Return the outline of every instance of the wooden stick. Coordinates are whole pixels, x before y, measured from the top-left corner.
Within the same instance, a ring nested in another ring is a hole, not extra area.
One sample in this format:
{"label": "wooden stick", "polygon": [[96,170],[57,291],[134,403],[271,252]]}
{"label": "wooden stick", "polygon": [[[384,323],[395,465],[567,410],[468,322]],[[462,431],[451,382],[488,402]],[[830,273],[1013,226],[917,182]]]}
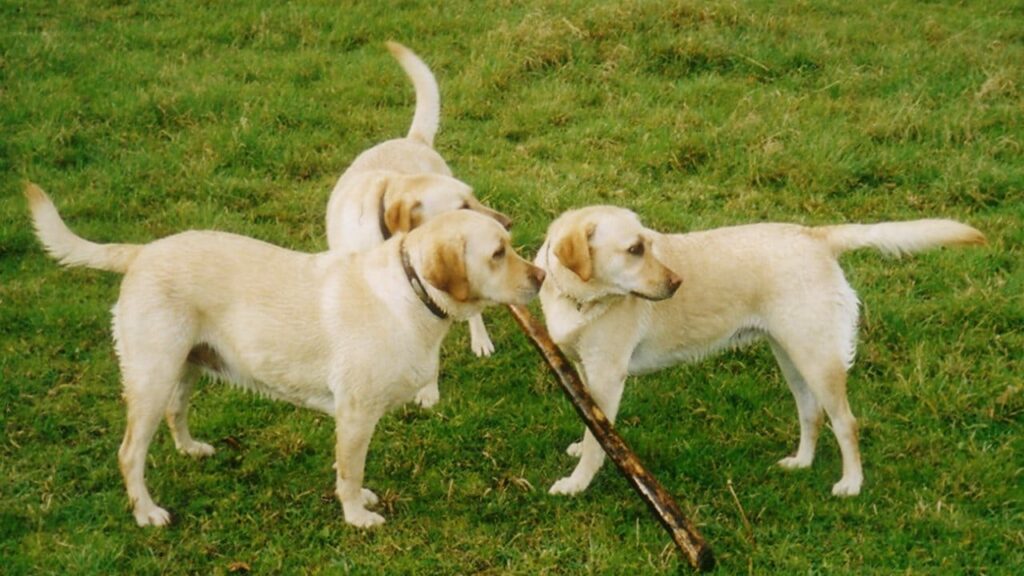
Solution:
{"label": "wooden stick", "polygon": [[689,520],[684,517],[679,507],[671,496],[641,463],[591,397],[573,366],[552,341],[545,327],[535,319],[525,307],[510,304],[509,309],[517,322],[548,363],[577,412],[611,459],[652,511],[692,566],[698,571],[705,572],[714,569],[715,561],[712,550]]}

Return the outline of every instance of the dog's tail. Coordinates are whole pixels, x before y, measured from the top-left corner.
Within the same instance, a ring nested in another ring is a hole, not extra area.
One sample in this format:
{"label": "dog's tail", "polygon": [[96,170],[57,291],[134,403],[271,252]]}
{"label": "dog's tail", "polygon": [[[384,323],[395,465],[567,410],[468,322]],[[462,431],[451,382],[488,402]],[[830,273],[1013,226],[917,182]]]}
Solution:
{"label": "dog's tail", "polygon": [[63,264],[69,266],[80,266],[122,273],[126,272],[142,248],[142,245],[124,244],[97,244],[79,237],[65,225],[52,201],[44,191],[32,182],[25,185],[24,194],[28,202],[37,236],[49,254]]}
{"label": "dog's tail", "polygon": [[400,64],[413,83],[416,96],[416,107],[412,123],[407,137],[421,141],[432,147],[434,138],[439,127],[440,111],[440,97],[439,88],[435,78],[428,66],[413,52],[397,42],[389,41],[385,45]]}
{"label": "dog's tail", "polygon": [[986,242],[985,235],[972,227],[952,220],[938,219],[924,219],[911,221],[870,224],[856,224],[829,226],[814,228],[815,232],[820,233],[836,255],[859,248],[872,247],[888,255],[897,257],[937,247],[970,244],[978,245]]}

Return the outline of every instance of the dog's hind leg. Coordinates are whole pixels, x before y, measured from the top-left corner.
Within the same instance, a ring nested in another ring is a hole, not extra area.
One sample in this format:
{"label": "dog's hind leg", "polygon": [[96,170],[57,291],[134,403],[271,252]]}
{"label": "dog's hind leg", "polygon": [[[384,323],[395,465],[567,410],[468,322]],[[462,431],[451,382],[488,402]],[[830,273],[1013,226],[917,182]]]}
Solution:
{"label": "dog's hind leg", "polygon": [[819,401],[827,412],[841,451],[843,472],[840,480],[833,486],[832,493],[838,496],[854,496],[859,494],[863,481],[863,473],[859,446],[857,422],[850,409],[846,391],[847,376],[845,367],[836,366],[821,376],[825,384],[818,393]]}
{"label": "dog's hind leg", "polygon": [[124,387],[123,395],[127,408],[127,422],[125,435],[118,452],[119,465],[137,525],[163,526],[170,521],[170,514],[154,502],[145,484],[145,465],[149,446],[175,391],[185,374],[193,327],[189,322],[186,314],[138,286],[129,286],[127,281],[122,286],[122,298],[114,308],[114,333]]}
{"label": "dog's hind leg", "polygon": [[769,339],[773,353],[796,402],[799,417],[800,429],[800,439],[796,454],[779,460],[778,465],[787,469],[796,469],[809,467],[813,461],[817,442],[823,418],[823,410],[812,391],[783,348],[773,339]]}
{"label": "dog's hind leg", "polygon": [[[855,293],[846,281],[836,262],[813,282],[819,287],[816,291],[790,293],[788,301],[778,302],[772,307],[776,313],[767,318],[773,350],[796,398],[801,419],[801,442],[794,460],[785,459],[779,464],[801,463],[806,456],[808,465],[813,451],[811,432],[816,419],[820,417],[813,408],[815,403],[827,413],[842,456],[842,477],[833,487],[832,494],[840,496],[858,495],[864,479],[858,442],[857,422],[850,409],[847,394],[847,371],[854,358],[859,303]],[[814,403],[806,395],[807,389],[813,397]]]}
{"label": "dog's hind leg", "polygon": [[149,446],[154,434],[160,423],[162,413],[166,410],[178,376],[170,366],[162,366],[140,374],[144,370],[125,370],[124,381],[125,390],[124,395],[127,405],[127,423],[125,435],[118,453],[119,464],[136,522],[141,526],[151,525],[162,526],[170,522],[170,514],[154,502],[145,484],[145,464]]}
{"label": "dog's hind leg", "polygon": [[847,374],[844,366],[837,361],[816,375],[812,389],[829,417],[834,434],[841,450],[843,471],[841,479],[833,486],[832,493],[838,496],[854,496],[859,494],[863,481],[863,473],[859,448],[857,422],[850,409],[846,391]]}
{"label": "dog's hind leg", "polygon": [[792,341],[780,341],[793,364],[817,402],[827,413],[841,452],[843,473],[841,479],[833,487],[832,494],[839,496],[855,496],[859,493],[864,479],[858,442],[857,422],[850,409],[846,391],[847,375],[845,362],[839,353],[829,351],[836,349],[829,345],[827,339],[803,338],[803,344],[792,345]]}
{"label": "dog's hind leg", "polygon": [[166,420],[178,452],[194,457],[203,457],[212,455],[215,451],[214,447],[209,444],[195,440],[191,435],[188,425],[189,400],[194,386],[200,375],[199,369],[193,366],[188,366],[170,396],[165,415]]}

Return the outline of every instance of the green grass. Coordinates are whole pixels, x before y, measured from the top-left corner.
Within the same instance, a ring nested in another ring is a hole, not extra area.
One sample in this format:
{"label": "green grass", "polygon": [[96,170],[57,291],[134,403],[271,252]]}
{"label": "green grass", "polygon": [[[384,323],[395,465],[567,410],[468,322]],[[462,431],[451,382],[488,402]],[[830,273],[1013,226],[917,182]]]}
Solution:
{"label": "green grass", "polygon": [[864,303],[859,353],[850,381],[850,401],[861,423],[866,489],[854,500],[829,496],[840,466],[835,440],[826,431],[813,469],[787,474],[772,465],[797,444],[795,406],[764,346],[632,380],[623,403],[619,430],[713,544],[722,574],[1015,574],[1024,566],[1024,249],[1024,4],[1019,0],[964,2],[601,2],[280,3],[272,2],[0,2],[0,574],[126,573],[343,573],[630,574],[674,572],[681,564],[661,529],[611,466],[577,499],[549,498],[545,489],[575,464],[563,451],[582,426],[505,310],[486,315],[499,353],[484,361],[470,355],[465,327],[457,327],[443,349],[442,401],[432,414],[408,407],[384,419],[371,445],[367,481],[383,498],[387,525],[370,533],[347,528],[332,494],[332,423],[322,416],[217,385],[201,385],[194,399],[193,429],[219,448],[214,458],[196,462],[177,455],[166,431],[159,432],[149,460],[149,487],[177,520],[168,530],[138,529],[130,516],[114,456],[125,421],[108,322],[120,278],[95,271],[61,269],[43,254],[31,232],[20,190],[27,178],[49,190],[73,228],[93,240],[142,242],[192,227],[240,232],[299,250],[324,248],[323,210],[334,180],[361,149],[406,132],[413,110],[412,89],[381,43],[389,38],[407,43],[431,65],[440,81],[444,108],[437,149],[486,202],[515,217],[514,238],[527,254],[537,249],[548,221],[565,209],[601,202],[632,207],[654,228],[679,231],[769,219],[813,224],[942,216],[966,220],[989,235],[985,248],[940,251],[894,262],[868,252],[845,257],[843,265]]}

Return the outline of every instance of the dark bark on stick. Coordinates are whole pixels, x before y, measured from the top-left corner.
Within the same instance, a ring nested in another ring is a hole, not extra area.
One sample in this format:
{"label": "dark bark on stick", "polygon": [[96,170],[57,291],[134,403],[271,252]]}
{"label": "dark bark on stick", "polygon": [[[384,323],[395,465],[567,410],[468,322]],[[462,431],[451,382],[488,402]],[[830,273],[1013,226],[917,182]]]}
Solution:
{"label": "dark bark on stick", "polygon": [[525,307],[510,305],[509,309],[517,322],[548,363],[577,412],[610,458],[653,512],[692,566],[700,572],[712,571],[716,563],[710,547],[689,520],[684,517],[680,509],[672,497],[640,462],[634,452],[629,448],[602,411],[593,400],[573,366],[552,341],[545,327],[536,320]]}

